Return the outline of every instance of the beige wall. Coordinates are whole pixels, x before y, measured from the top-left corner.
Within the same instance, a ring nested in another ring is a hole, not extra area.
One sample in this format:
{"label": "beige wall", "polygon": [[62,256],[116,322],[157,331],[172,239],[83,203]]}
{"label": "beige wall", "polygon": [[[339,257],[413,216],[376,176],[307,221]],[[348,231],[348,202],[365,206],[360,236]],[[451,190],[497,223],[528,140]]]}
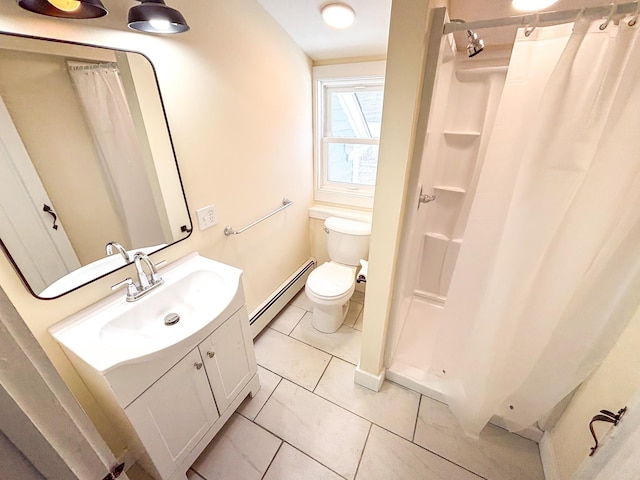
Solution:
{"label": "beige wall", "polygon": [[[577,391],[561,418],[550,433],[551,440],[560,474],[560,480],[569,480],[582,461],[588,457],[593,441],[588,428],[589,420],[603,408],[615,412],[626,405],[640,387],[640,317],[640,309],[631,320],[619,339],[601,365]],[[610,426],[599,423],[595,427],[600,439]]]}
{"label": "beige wall", "polygon": [[[0,30],[47,36],[55,35],[71,40],[140,51],[150,58],[156,69],[192,218],[194,209],[212,203],[216,205],[219,225],[201,232],[196,227],[190,238],[154,256],[154,260],[174,260],[192,251],[244,269],[243,281],[249,312],[261,302],[310,255],[308,208],[312,197],[311,66],[308,58],[254,0],[236,0],[232,2],[211,2],[207,0],[190,0],[180,6],[192,30],[179,36],[161,37],[130,32],[92,28],[76,21],[67,22],[35,16],[0,17]],[[41,344],[116,454],[125,447],[110,426],[62,352],[47,333],[47,327],[109,294],[111,285],[134,273],[132,268],[109,276],[57,300],[43,301],[31,297],[20,282],[4,255],[0,259],[0,283]],[[224,237],[223,230],[227,223],[238,229],[278,206],[285,195],[295,202],[291,207],[238,237]]]}

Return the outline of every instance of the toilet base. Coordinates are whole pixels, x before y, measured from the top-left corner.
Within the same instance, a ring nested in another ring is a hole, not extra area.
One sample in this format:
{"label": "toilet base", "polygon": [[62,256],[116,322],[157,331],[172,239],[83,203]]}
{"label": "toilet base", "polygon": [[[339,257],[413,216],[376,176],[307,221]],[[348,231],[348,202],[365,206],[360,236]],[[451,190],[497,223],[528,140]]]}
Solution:
{"label": "toilet base", "polygon": [[312,326],[317,330],[323,333],[334,333],[340,328],[348,312],[350,303],[348,298],[344,305],[322,305],[314,304],[312,314]]}

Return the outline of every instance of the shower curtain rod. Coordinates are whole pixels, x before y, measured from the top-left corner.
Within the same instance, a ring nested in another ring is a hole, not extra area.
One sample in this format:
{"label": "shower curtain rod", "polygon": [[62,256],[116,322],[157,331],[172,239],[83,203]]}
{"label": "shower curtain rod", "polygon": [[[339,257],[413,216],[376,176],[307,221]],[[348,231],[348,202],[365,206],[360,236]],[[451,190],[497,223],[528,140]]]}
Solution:
{"label": "shower curtain rod", "polygon": [[609,17],[613,18],[630,14],[638,14],[640,11],[639,6],[639,2],[631,2],[615,5],[616,4],[579,9],[575,9],[562,11],[535,13],[517,16],[467,22],[463,23],[455,22],[445,23],[443,33],[446,34],[458,31],[469,30],[506,26],[538,26],[558,24],[574,21],[581,13],[585,16],[598,18]]}

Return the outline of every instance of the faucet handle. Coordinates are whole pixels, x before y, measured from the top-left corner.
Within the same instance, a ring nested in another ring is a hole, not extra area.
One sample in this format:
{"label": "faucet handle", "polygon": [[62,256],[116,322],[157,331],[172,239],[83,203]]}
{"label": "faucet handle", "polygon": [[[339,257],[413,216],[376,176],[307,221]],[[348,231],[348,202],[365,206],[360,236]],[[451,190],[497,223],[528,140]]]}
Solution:
{"label": "faucet handle", "polygon": [[136,297],[134,296],[140,292],[137,287],[131,278],[127,277],[122,281],[112,286],[111,289],[114,291],[126,286],[127,290],[127,298],[131,298]]}

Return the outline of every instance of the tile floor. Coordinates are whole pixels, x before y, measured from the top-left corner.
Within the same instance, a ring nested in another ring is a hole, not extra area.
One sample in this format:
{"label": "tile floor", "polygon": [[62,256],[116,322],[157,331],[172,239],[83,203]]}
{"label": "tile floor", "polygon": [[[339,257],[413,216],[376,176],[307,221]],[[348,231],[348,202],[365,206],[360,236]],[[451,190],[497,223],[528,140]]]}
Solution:
{"label": "tile floor", "polygon": [[259,336],[255,342],[261,389],[253,399],[248,398],[194,464],[188,475],[190,480],[294,480],[379,480],[470,480],[482,478],[489,480],[544,480],[537,444],[491,425],[484,429],[478,441],[466,437],[445,405],[388,381],[377,394],[353,383],[353,376],[359,353],[362,319],[363,297],[360,293],[352,299],[348,316],[340,330],[331,336],[316,332],[311,325],[311,306],[302,291]]}

